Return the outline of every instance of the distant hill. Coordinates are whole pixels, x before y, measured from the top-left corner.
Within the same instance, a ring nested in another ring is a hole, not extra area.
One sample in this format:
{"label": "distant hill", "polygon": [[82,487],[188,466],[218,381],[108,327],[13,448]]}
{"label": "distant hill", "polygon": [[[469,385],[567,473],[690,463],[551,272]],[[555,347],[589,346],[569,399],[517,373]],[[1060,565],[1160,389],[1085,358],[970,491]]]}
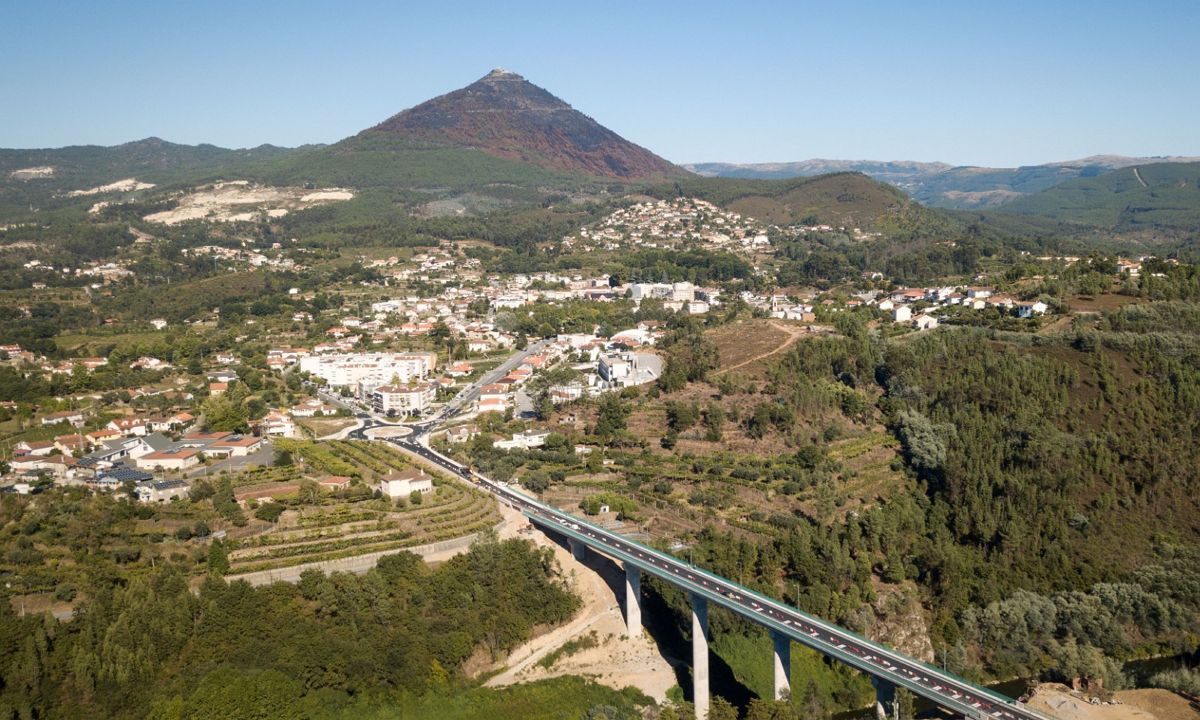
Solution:
{"label": "distant hill", "polygon": [[173,143],[154,137],[115,146],[74,146],[52,149],[0,149],[0,211],[33,205],[42,206],[55,196],[76,190],[82,190],[131,177],[158,185],[198,181],[220,175],[234,177],[249,168],[284,157],[296,150],[268,145],[247,149],[228,149],[206,144],[193,146]]}
{"label": "distant hill", "polygon": [[359,134],[358,139],[384,140],[395,137],[407,143],[418,142],[450,147],[476,149],[495,157],[531,163],[558,172],[625,179],[649,178],[685,174],[683,170],[647,150],[624,139],[545,90],[509,71],[495,70],[471,85],[410,108]]}
{"label": "distant hill", "polygon": [[960,224],[942,212],[923,207],[894,187],[858,173],[842,172],[813,177],[795,178],[784,180],[764,180],[696,177],[680,180],[670,185],[658,185],[651,193],[661,197],[680,195],[704,198],[722,207],[751,216],[766,222],[782,224],[804,223],[825,224],[893,232],[912,229],[920,225],[928,230]]}
{"label": "distant hill", "polygon": [[1200,162],[1186,163],[1161,163],[1121,168],[1095,177],[1077,178],[1040,192],[1020,198],[998,209],[1000,213],[1039,217],[1121,231],[1159,229],[1200,230]]}
{"label": "distant hill", "polygon": [[1039,192],[1074,179],[1098,176],[1119,168],[1156,163],[1196,161],[1200,158],[1135,158],[1111,155],[1099,155],[1077,160],[1014,168],[993,168],[907,161],[864,161],[812,160],[790,163],[747,164],[703,163],[684,166],[694,172],[707,176],[770,179],[815,175],[839,171],[859,172],[901,188],[913,198],[927,205],[946,208],[979,208],[1000,206],[1026,195]]}

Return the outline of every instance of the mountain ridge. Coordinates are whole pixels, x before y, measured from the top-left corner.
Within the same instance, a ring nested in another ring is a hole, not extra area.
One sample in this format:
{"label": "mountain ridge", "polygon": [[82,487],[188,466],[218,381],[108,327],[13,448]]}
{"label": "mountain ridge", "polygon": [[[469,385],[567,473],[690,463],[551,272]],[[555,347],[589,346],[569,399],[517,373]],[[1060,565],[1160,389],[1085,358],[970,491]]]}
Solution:
{"label": "mountain ridge", "polygon": [[962,209],[996,207],[1079,177],[1090,177],[1126,167],[1161,163],[1194,162],[1200,159],[1182,156],[1131,157],[1116,155],[1095,155],[1084,158],[1036,165],[1001,168],[967,165],[952,165],[940,162],[811,159],[797,162],[737,164],[733,163],[695,163],[682,166],[703,176],[732,177],[747,179],[782,179],[843,171],[860,172],[898,187],[920,202],[936,207]]}

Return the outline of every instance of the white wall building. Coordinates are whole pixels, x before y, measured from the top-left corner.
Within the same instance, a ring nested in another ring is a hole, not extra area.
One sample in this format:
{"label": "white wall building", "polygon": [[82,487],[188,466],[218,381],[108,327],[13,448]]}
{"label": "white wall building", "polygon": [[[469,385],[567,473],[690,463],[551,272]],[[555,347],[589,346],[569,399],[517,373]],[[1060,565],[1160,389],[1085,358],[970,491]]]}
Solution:
{"label": "white wall building", "polygon": [[413,469],[387,475],[380,478],[379,490],[383,495],[392,499],[410,496],[413,492],[428,493],[433,489],[432,478],[420,469]]}
{"label": "white wall building", "polygon": [[370,388],[396,381],[405,384],[424,379],[436,367],[436,354],[420,352],[416,353],[356,353],[305,357],[300,360],[300,370],[324,379],[332,387]]}
{"label": "white wall building", "polygon": [[382,385],[375,388],[370,392],[369,397],[372,406],[375,411],[389,416],[418,414],[428,408],[434,401],[436,397],[436,385],[432,383],[424,383],[417,385],[406,386],[388,385]]}

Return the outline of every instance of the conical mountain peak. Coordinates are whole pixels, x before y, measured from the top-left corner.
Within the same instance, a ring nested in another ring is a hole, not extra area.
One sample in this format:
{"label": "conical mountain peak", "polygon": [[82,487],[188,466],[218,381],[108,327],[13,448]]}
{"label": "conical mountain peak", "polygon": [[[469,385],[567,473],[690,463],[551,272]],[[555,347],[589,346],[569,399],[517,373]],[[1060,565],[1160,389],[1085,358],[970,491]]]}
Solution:
{"label": "conical mountain peak", "polygon": [[391,135],[435,144],[476,149],[491,155],[533,163],[552,170],[598,176],[626,178],[686,174],[686,172],[641,147],[629,142],[544,89],[509,70],[495,69],[472,84],[404,111],[363,133],[371,135]]}

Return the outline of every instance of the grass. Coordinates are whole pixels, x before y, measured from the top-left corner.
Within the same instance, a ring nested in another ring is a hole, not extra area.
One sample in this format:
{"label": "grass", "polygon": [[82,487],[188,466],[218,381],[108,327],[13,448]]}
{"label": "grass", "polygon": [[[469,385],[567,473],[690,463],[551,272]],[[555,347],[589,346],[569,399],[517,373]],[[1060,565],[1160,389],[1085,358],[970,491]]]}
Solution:
{"label": "grass", "polygon": [[122,349],[156,343],[166,338],[168,333],[164,331],[143,331],[141,332],[101,333],[65,333],[56,337],[56,342],[61,349],[68,352],[89,351],[104,347],[113,346]]}
{"label": "grass", "polygon": [[615,717],[637,716],[643,708],[653,706],[653,701],[635,689],[614,690],[581,678],[568,676],[496,689],[476,688],[466,690],[450,689],[417,697],[409,697],[398,703],[395,698],[359,700],[330,717],[348,720],[513,720],[561,720],[586,717],[590,710],[599,706],[608,706],[622,712]]}
{"label": "grass", "polygon": [[571,639],[538,661],[537,665],[546,669],[551,669],[561,659],[578,653],[584,650],[599,646],[599,638],[594,630],[582,637]]}
{"label": "grass", "polygon": [[[829,663],[817,652],[794,643],[791,646],[791,682],[793,703],[803,709],[810,696],[815,696],[823,707],[865,707],[874,699],[874,692],[866,677],[838,663]],[[773,690],[773,659],[771,642],[765,633],[746,635],[735,632],[714,634],[712,650],[729,665],[736,679],[759,697],[771,698]]]}
{"label": "grass", "polygon": [[336,433],[355,424],[356,420],[352,418],[342,418],[338,417],[328,418],[314,418],[297,419],[296,424],[308,431],[315,437],[321,437]]}

